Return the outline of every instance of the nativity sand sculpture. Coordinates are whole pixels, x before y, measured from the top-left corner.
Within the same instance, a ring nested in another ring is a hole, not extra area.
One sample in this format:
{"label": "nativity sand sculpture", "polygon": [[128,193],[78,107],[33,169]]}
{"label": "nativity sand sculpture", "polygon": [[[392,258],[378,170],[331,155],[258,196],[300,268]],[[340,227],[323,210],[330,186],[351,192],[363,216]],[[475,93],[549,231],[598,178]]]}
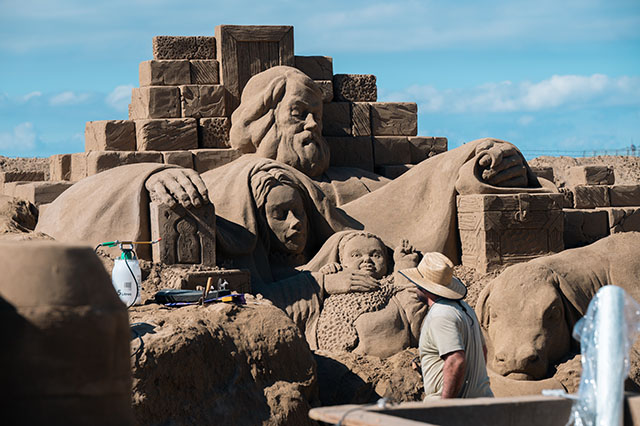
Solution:
{"label": "nativity sand sculpture", "polygon": [[[328,168],[329,156],[321,132],[322,103],[319,91],[313,81],[294,68],[279,65],[256,75],[247,84],[240,105],[233,116],[231,144],[245,151],[254,151],[222,167],[200,174],[192,170],[169,165],[143,163],[118,167],[82,180],[61,195],[44,211],[36,230],[60,240],[95,244],[117,238],[147,240],[150,236],[149,202],[154,201],[195,210],[213,200],[216,210],[217,251],[235,266],[249,269],[256,292],[272,281],[281,283],[283,277],[297,273],[331,235],[340,230],[364,230],[378,236],[387,247],[400,247],[404,237],[411,235],[411,242],[419,252],[438,251],[459,262],[455,202],[456,194],[542,192],[556,191],[554,185],[535,176],[516,147],[507,142],[491,139],[481,139],[423,161],[392,182],[353,168]],[[317,298],[317,285],[309,278],[308,285],[290,289],[286,303]],[[338,200],[352,200],[337,207]],[[318,309],[309,315],[315,317]]]}

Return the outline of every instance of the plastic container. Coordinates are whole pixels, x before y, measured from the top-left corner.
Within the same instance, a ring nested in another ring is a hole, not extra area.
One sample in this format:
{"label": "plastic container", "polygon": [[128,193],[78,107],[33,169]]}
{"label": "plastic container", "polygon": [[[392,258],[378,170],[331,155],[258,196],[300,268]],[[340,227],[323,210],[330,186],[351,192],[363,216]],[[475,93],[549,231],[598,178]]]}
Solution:
{"label": "plastic container", "polygon": [[122,302],[129,306],[137,305],[141,304],[141,290],[140,286],[142,277],[138,261],[132,251],[123,251],[122,257],[115,260],[114,267],[112,271],[112,282],[115,289]]}

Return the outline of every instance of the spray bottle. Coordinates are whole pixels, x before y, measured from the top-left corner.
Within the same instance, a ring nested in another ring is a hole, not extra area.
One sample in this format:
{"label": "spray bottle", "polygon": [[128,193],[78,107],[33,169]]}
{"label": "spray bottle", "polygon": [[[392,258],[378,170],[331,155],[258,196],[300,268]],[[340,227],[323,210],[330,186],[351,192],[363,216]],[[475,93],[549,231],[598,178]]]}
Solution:
{"label": "spray bottle", "polygon": [[100,244],[95,248],[102,247],[112,247],[119,246],[122,253],[120,258],[115,260],[112,272],[112,283],[120,299],[129,307],[141,304],[141,288],[142,276],[140,266],[133,247],[136,244],[152,244],[160,241],[160,239],[153,241],[138,242],[117,240]]}

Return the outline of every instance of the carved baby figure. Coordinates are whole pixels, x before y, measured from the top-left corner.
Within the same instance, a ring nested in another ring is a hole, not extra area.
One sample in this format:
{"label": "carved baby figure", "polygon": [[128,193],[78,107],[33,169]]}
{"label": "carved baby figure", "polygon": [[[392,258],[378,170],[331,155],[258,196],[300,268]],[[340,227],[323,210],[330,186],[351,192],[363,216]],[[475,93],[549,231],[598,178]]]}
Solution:
{"label": "carved baby figure", "polygon": [[[367,232],[356,231],[345,234],[338,244],[338,254],[339,262],[331,262],[319,270],[325,275],[325,287],[331,290],[331,295],[325,298],[318,322],[317,333],[318,349],[334,352],[352,352],[385,357],[392,355],[406,348],[417,344],[421,322],[426,311],[417,300],[410,284],[405,281],[402,285],[393,274],[387,274],[389,268],[388,249],[378,237]],[[394,251],[395,270],[417,265],[419,257],[406,240]],[[369,281],[376,281],[379,285],[374,291],[367,291]],[[339,288],[348,289],[342,293],[337,293]]]}

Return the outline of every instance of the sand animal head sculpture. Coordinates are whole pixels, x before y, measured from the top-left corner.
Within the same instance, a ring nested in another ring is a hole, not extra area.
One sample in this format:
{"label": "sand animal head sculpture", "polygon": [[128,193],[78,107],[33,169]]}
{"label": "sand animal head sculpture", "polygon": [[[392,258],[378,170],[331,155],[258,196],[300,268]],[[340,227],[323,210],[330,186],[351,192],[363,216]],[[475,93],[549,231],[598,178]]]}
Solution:
{"label": "sand animal head sculpture", "polygon": [[266,247],[270,247],[271,251],[297,255],[302,254],[307,244],[309,231],[308,218],[302,193],[293,180],[280,169],[274,169],[260,171],[251,177],[251,188],[257,208],[261,213],[261,218],[264,222],[262,227],[263,233],[262,237]]}
{"label": "sand animal head sculpture", "polygon": [[479,314],[481,325],[487,336],[488,362],[489,368],[500,375],[517,380],[538,380],[548,377],[549,366],[558,361],[570,351],[570,326],[565,314],[566,304],[559,289],[555,274],[547,267],[532,267],[526,264],[520,264],[506,269],[503,273],[489,284],[481,294],[475,309]]}
{"label": "sand animal head sculpture", "polygon": [[374,278],[379,279],[387,274],[388,268],[387,249],[381,239],[374,235],[366,232],[354,232],[344,237],[340,242],[338,248],[340,263],[343,269],[348,270],[355,270],[365,272]]}
{"label": "sand animal head sculpture", "polygon": [[476,305],[476,310],[487,339],[488,357],[488,367],[497,374],[517,380],[536,380],[546,378],[553,372],[549,368],[568,355],[577,343],[571,339],[571,333],[576,322],[586,311],[589,303],[599,288],[605,285],[613,284],[624,288],[631,297],[640,300],[640,258],[637,254],[637,249],[640,245],[640,232],[626,232],[612,235],[588,246],[569,250],[509,267],[483,289]]}
{"label": "sand animal head sculpture", "polygon": [[249,80],[243,91],[240,106],[233,112],[230,139],[231,146],[244,153],[255,153],[262,157],[273,159],[291,166],[312,177],[322,174],[329,166],[329,147],[322,135],[322,94],[319,87],[304,73],[294,68],[286,66],[276,66],[256,75]]}

